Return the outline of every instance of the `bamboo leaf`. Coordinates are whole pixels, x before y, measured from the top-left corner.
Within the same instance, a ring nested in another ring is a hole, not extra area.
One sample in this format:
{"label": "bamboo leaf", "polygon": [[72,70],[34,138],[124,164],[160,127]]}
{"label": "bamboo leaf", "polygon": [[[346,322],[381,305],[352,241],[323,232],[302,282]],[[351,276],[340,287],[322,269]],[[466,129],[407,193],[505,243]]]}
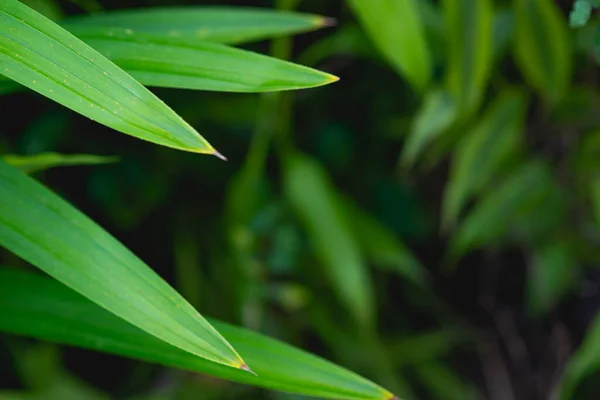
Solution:
{"label": "bamboo leaf", "polygon": [[395,69],[411,83],[415,89],[422,91],[426,89],[431,79],[432,73],[431,58],[420,16],[415,0],[348,0],[351,6],[363,26],[381,53],[385,56]]}
{"label": "bamboo leaf", "polygon": [[490,0],[443,0],[446,21],[448,44],[448,65],[447,86],[449,91],[457,102],[463,114],[475,111],[479,105],[486,86],[492,64],[493,51],[493,8]]}
{"label": "bamboo leaf", "polygon": [[90,165],[96,165],[116,162],[118,159],[115,157],[81,154],[68,155],[51,152],[26,156],[11,154],[6,154],[1,157],[6,163],[27,173],[32,173],[56,167],[63,166]]}
{"label": "bamboo leaf", "polygon": [[130,35],[128,29],[113,29],[110,35],[89,33],[78,36],[96,50],[114,62],[145,86],[233,92],[254,92],[277,91],[315,87],[338,81],[338,77],[289,62],[247,51],[213,43],[182,39],[177,37],[173,38],[141,33]]}
{"label": "bamboo leaf", "polygon": [[509,157],[517,152],[518,145],[523,128],[526,109],[526,102],[522,93],[514,91],[507,91],[499,96],[489,108],[481,119],[459,142],[453,155],[449,181],[445,191],[443,206],[443,226],[448,227],[454,225],[465,203],[469,200],[471,195],[478,193],[486,182],[490,182],[497,170]]}
{"label": "bamboo leaf", "polygon": [[413,165],[422,151],[452,125],[458,115],[458,108],[452,97],[447,92],[440,90],[435,90],[428,93],[417,115],[414,120],[401,155],[401,161],[404,166],[408,167]]}
{"label": "bamboo leaf", "polygon": [[317,257],[328,275],[330,283],[339,298],[358,323],[364,326],[372,326],[374,302],[370,277],[359,245],[350,232],[350,227],[338,205],[335,192],[326,173],[317,162],[304,155],[294,155],[286,162],[284,174],[284,190],[287,198],[304,225],[315,249]]}
{"label": "bamboo leaf", "polygon": [[0,161],[0,245],[24,259],[111,312],[160,339],[192,354],[215,362],[240,368],[245,364],[236,352],[204,318],[171,287],[139,259],[101,228],[76,209],[28,176]]}
{"label": "bamboo leaf", "polygon": [[257,376],[207,361],[180,350],[161,341],[111,314],[57,282],[40,276],[0,267],[0,330],[70,345],[96,350],[203,373],[247,384],[305,395],[341,399],[361,400],[392,399],[392,395],[381,387],[343,368],[278,341],[244,329],[213,320],[210,321],[241,353],[257,372]]}
{"label": "bamboo leaf", "polygon": [[574,396],[577,386],[594,373],[600,370],[600,314],[597,314],[587,329],[582,343],[569,360],[555,394],[562,400],[570,400],[575,398]]}
{"label": "bamboo leaf", "polygon": [[429,277],[428,271],[423,266],[400,240],[394,232],[374,217],[363,210],[353,201],[347,197],[340,194],[337,196],[338,206],[345,218],[350,224],[355,237],[367,259],[382,268],[393,271],[419,286],[425,286]]}
{"label": "bamboo leaf", "polygon": [[552,240],[536,249],[533,256],[533,261],[530,266],[527,282],[527,301],[529,310],[536,315],[542,315],[550,311],[556,304],[567,292],[575,281],[575,274],[577,266],[577,262],[572,247],[568,241],[562,240]]}
{"label": "bamboo leaf", "polygon": [[114,129],[139,138],[166,146],[199,153],[218,154],[207,141],[155,96],[130,76],[103,56],[57,25],[16,0],[3,0],[0,4],[0,72],[9,78],[73,110]]}
{"label": "bamboo leaf", "polygon": [[[534,220],[541,212],[546,212],[560,200],[560,190],[556,186],[549,168],[544,162],[534,159],[521,166],[482,198],[464,220],[453,238],[451,246],[451,252],[453,256],[463,253],[468,250],[501,238],[513,229],[521,224],[527,229],[534,231],[539,228]],[[543,219],[549,224],[557,215],[545,215]],[[533,232],[525,232],[522,234],[533,234]],[[553,214],[558,214],[554,209]]]}
{"label": "bamboo leaf", "polygon": [[515,40],[515,51],[516,59],[524,76],[535,89],[549,101],[555,102],[562,98],[568,87],[571,74],[571,47],[568,29],[567,25],[557,4],[552,0],[515,0],[516,27]]}
{"label": "bamboo leaf", "polygon": [[84,16],[71,18],[61,23],[65,28],[78,36],[97,35],[101,32],[109,36],[113,29],[119,30],[126,29],[134,36],[140,33],[148,33],[158,37],[164,37],[186,39],[191,42],[208,41],[229,44],[236,44],[267,39],[285,35],[307,32],[331,25],[332,20],[324,17],[308,14],[246,7],[198,6],[186,7],[163,7],[123,10],[90,14]]}

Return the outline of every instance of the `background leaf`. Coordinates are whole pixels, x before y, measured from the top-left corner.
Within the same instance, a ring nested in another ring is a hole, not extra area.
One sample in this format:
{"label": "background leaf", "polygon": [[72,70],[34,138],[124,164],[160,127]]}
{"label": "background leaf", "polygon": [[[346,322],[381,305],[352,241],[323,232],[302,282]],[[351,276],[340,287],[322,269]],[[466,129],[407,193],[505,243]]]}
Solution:
{"label": "background leaf", "polygon": [[490,0],[480,0],[474,2],[470,0],[444,0],[442,3],[444,7],[446,24],[446,31],[448,43],[448,57],[447,88],[457,102],[462,114],[475,111],[478,107],[485,89],[490,73],[492,60],[493,8]]}
{"label": "background leaf", "polygon": [[385,56],[395,69],[411,83],[414,88],[420,91],[424,91],[431,80],[432,68],[428,45],[425,38],[424,31],[418,10],[414,0],[348,0],[362,25],[381,53]]}
{"label": "background leaf", "polygon": [[229,44],[237,44],[315,30],[331,24],[332,20],[321,16],[285,11],[245,7],[201,6],[187,6],[185,7],[158,7],[141,9],[119,10],[69,18],[61,25],[77,36],[108,35],[113,31],[129,30],[131,36],[135,37],[141,33],[149,33],[156,37],[185,39],[189,42],[208,41]]}
{"label": "background leaf", "polygon": [[12,154],[5,154],[1,156],[4,162],[27,173],[32,173],[45,170],[51,168],[63,166],[92,165],[96,165],[117,162],[118,158],[114,157],[84,154],[78,154],[70,155],[51,152],[38,154],[25,156]]}
{"label": "background leaf", "polygon": [[500,95],[496,99],[479,121],[460,140],[453,155],[450,177],[445,191],[443,207],[443,223],[446,228],[455,223],[465,203],[472,194],[479,193],[485,184],[494,178],[499,167],[517,154],[519,150],[524,123],[526,108],[526,102],[523,94],[516,91],[507,91]]}
{"label": "background leaf", "polygon": [[549,101],[555,102],[564,95],[568,87],[571,75],[571,45],[567,25],[556,3],[551,0],[515,0],[516,25],[515,40],[515,51],[516,59],[524,76],[537,91]]}
{"label": "background leaf", "polygon": [[451,95],[444,91],[440,90],[436,90],[428,93],[421,107],[412,123],[411,128],[402,152],[401,159],[403,165],[408,167],[415,163],[418,157],[427,145],[432,142],[451,126],[458,115],[458,109],[456,104]]}
{"label": "background leaf", "polygon": [[23,173],[0,161],[0,245],[14,253],[113,313],[166,342],[198,356],[231,366],[240,367],[244,364],[235,351],[203,317],[172,288],[139,259],[101,228],[63,200]]}
{"label": "background leaf", "polygon": [[295,155],[286,162],[284,176],[284,190],[288,200],[300,218],[314,247],[319,261],[325,269],[331,285],[341,301],[362,326],[371,326],[373,319],[373,297],[368,270],[356,239],[349,232],[349,225],[338,206],[333,188],[325,172],[317,162],[304,155]]}
{"label": "background leaf", "polygon": [[384,389],[357,375],[331,363],[285,344],[249,331],[216,321],[210,320],[240,352],[256,371],[256,376],[201,359],[167,344],[116,317],[57,282],[35,275],[0,267],[0,311],[3,317],[0,321],[0,330],[140,359],[203,373],[248,384],[307,395],[339,399],[366,400],[389,400],[393,396]]}

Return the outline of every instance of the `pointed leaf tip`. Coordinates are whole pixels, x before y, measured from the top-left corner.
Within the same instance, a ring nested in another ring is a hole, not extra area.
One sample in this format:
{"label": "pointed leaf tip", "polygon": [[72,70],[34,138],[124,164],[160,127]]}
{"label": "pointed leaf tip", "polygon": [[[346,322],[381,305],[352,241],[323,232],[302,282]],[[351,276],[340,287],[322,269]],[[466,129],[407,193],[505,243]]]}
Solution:
{"label": "pointed leaf tip", "polygon": [[251,370],[247,364],[242,364],[239,368],[250,373],[255,376],[258,376],[252,369]]}
{"label": "pointed leaf tip", "polygon": [[213,150],[212,154],[220,159],[224,161],[228,161],[228,159],[226,157],[216,150],[213,149]]}
{"label": "pointed leaf tip", "polygon": [[317,20],[317,25],[321,27],[332,27],[337,26],[337,21],[335,18],[331,17],[318,17]]}

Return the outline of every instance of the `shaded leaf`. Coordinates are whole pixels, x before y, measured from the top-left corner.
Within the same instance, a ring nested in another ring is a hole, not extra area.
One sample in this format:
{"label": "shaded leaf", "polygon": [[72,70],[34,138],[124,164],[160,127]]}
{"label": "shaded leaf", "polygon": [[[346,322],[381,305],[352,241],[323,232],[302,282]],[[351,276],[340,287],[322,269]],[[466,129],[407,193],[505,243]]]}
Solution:
{"label": "shaded leaf", "polygon": [[465,382],[454,371],[438,361],[433,361],[414,367],[418,378],[429,392],[433,394],[435,399],[440,400],[475,400],[481,398],[475,387],[470,384]]}
{"label": "shaded leaf", "polygon": [[393,342],[389,343],[387,347],[394,360],[397,367],[410,367],[421,364],[426,364],[432,361],[438,360],[449,355],[456,346],[465,341],[465,335],[457,331],[443,330],[436,330],[434,331],[411,334],[410,336],[395,338]]}
{"label": "shaded leaf", "polygon": [[402,152],[401,159],[402,164],[407,166],[413,165],[425,147],[431,143],[453,124],[458,114],[458,110],[452,97],[446,92],[440,90],[436,90],[428,93],[419,111],[414,120]]}
{"label": "shaded leaf", "polygon": [[583,380],[600,370],[600,315],[598,313],[587,330],[583,341],[569,360],[559,384],[555,392],[560,400],[570,400],[575,398],[574,395],[577,387]]}
{"label": "shaded leaf", "polygon": [[411,83],[415,89],[422,91],[426,89],[431,79],[432,69],[430,55],[418,9],[414,0],[349,0],[350,5],[364,28],[371,38],[381,53],[385,56],[395,69]]}
{"label": "shaded leaf", "polygon": [[374,301],[369,273],[358,243],[350,232],[350,224],[338,206],[335,190],[332,186],[326,173],[318,163],[306,156],[297,154],[289,157],[286,162],[284,174],[284,187],[285,195],[300,218],[315,249],[316,255],[328,275],[330,283],[340,300],[360,324],[370,326],[373,320]]}
{"label": "shaded leaf", "polygon": [[442,3],[444,7],[446,22],[446,33],[448,41],[448,59],[447,88],[457,103],[462,114],[475,111],[480,103],[488,81],[492,64],[493,14],[492,0],[444,0]]}
{"label": "shaded leaf", "polygon": [[33,155],[25,155],[6,154],[1,157],[6,163],[27,173],[32,173],[56,167],[64,166],[93,165],[103,164],[117,162],[118,158],[114,157],[82,154],[69,155],[50,152]]}
{"label": "shaded leaf", "polygon": [[149,33],[157,37],[186,39],[190,42],[207,41],[229,44],[236,44],[315,30],[329,25],[333,22],[327,18],[309,14],[248,7],[198,6],[186,7],[159,7],[111,11],[70,18],[62,23],[65,28],[78,36],[103,35],[110,35],[114,28],[118,31],[125,29],[130,30],[130,34],[134,37],[141,33]]}
{"label": "shaded leaf", "polygon": [[536,90],[548,100],[554,102],[560,100],[567,90],[571,74],[571,46],[568,28],[556,3],[552,0],[515,0],[516,25],[515,44],[516,59],[525,78]]}
{"label": "shaded leaf", "polygon": [[162,145],[192,152],[215,154],[214,150],[206,140],[154,95],[123,71],[97,52],[51,21],[15,0],[4,0],[0,6],[0,72],[9,78],[81,114],[121,132]]}
{"label": "shaded leaf", "polygon": [[549,312],[566,293],[571,287],[574,282],[574,276],[577,267],[576,260],[571,247],[569,243],[563,240],[553,240],[535,250],[530,268],[530,272],[527,279],[527,301],[529,310],[536,315],[540,315]]}
{"label": "shaded leaf", "polygon": [[393,231],[375,218],[361,209],[356,203],[346,196],[338,195],[338,206],[345,218],[350,224],[357,241],[368,260],[379,266],[395,272],[407,279],[420,286],[425,285],[429,276],[428,272],[401,241]]}
{"label": "shaded leaf", "polygon": [[257,376],[207,361],[180,350],[159,340],[109,313],[57,282],[35,275],[5,268],[0,270],[0,313],[3,317],[0,321],[0,330],[76,346],[144,360],[203,373],[247,384],[306,395],[340,399],[366,400],[391,399],[392,395],[381,387],[345,369],[295,348],[253,332],[213,320],[210,321],[238,349],[257,372]]}
{"label": "shaded leaf", "polygon": [[0,244],[7,249],[118,316],[162,340],[197,356],[230,366],[241,367],[244,363],[235,351],[203,317],[172,288],[138,258],[105,231],[76,209],[22,172],[0,161]]}
{"label": "shaded leaf", "polygon": [[453,153],[450,177],[445,192],[443,206],[443,225],[448,228],[455,223],[464,205],[469,199],[472,194],[479,193],[483,188],[485,184],[491,181],[500,166],[516,153],[521,142],[521,135],[524,128],[524,121],[526,109],[526,103],[524,95],[520,92],[511,90],[505,92],[498,97],[474,127],[461,138]]}
{"label": "shaded leaf", "polygon": [[[537,217],[536,208],[548,212],[547,208],[541,207],[542,203],[552,204],[553,196],[557,195],[551,173],[548,166],[544,162],[534,159],[522,165],[490,191],[485,193],[483,197],[466,217],[453,238],[451,246],[451,253],[456,256],[471,249],[501,238],[513,229],[520,228],[532,230],[537,229],[535,218]],[[544,215],[544,220],[551,220],[554,215]],[[522,234],[534,234],[531,230]]]}

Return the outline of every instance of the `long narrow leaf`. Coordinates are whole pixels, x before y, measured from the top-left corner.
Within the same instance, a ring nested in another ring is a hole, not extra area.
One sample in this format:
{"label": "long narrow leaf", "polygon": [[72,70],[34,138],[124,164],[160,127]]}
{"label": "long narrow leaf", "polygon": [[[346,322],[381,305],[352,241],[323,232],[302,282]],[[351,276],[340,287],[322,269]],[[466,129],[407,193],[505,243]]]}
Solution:
{"label": "long narrow leaf", "polygon": [[27,173],[32,173],[56,167],[63,166],[90,165],[96,165],[116,162],[118,159],[115,157],[86,154],[62,154],[51,152],[26,156],[11,154],[5,154],[0,157],[6,163]]}
{"label": "long narrow leaf", "polygon": [[113,28],[130,30],[132,36],[141,33],[151,33],[157,36],[208,41],[229,44],[235,44],[266,39],[289,34],[294,34],[318,29],[331,24],[329,18],[308,14],[255,8],[239,7],[199,6],[195,7],[165,7],[123,10],[91,14],[66,20],[61,24],[76,35],[87,36],[92,32],[96,34],[103,31],[109,35]]}
{"label": "long narrow leaf", "polygon": [[285,168],[285,193],[295,211],[303,222],[315,248],[317,257],[325,269],[331,285],[342,302],[359,323],[368,326],[373,323],[374,311],[374,302],[369,273],[358,243],[352,235],[350,226],[338,204],[334,190],[325,172],[317,162],[304,155],[295,155],[290,157]]}
{"label": "long narrow leaf", "polygon": [[111,312],[162,340],[191,353],[219,363],[237,367],[244,367],[244,363],[234,350],[204,318],[171,287],[139,259],[105,231],[73,207],[21,171],[0,162],[0,244],[6,248]]}
{"label": "long narrow leaf", "polygon": [[235,92],[256,92],[275,91],[306,88],[320,86],[336,81],[337,77],[289,62],[247,51],[219,44],[181,38],[164,37],[153,34],[142,34],[130,35],[128,29],[113,29],[110,36],[103,31],[96,34],[91,32],[78,36],[92,47],[121,67],[145,86],[180,88],[187,89]]}
{"label": "long narrow leaf", "polygon": [[160,341],[109,313],[57,282],[32,274],[0,268],[0,330],[139,359],[207,374],[243,383],[305,395],[342,399],[364,400],[389,399],[394,398],[389,392],[375,384],[351,372],[317,357],[277,341],[246,330],[213,320],[211,322],[241,353],[257,372],[256,376],[203,360]]}
{"label": "long narrow leaf", "polygon": [[510,90],[500,95],[489,108],[479,122],[461,139],[453,156],[451,172],[444,199],[443,208],[443,222],[446,228],[452,226],[456,221],[464,205],[472,195],[479,192],[485,183],[490,181],[503,162],[516,153],[521,139],[526,109],[526,102],[523,94],[519,92]]}
{"label": "long narrow leaf", "polygon": [[531,85],[550,101],[556,101],[562,98],[568,87],[571,71],[571,47],[567,24],[556,2],[552,0],[515,0],[516,25],[515,42],[515,48],[516,58],[525,78],[529,81]]}
{"label": "long narrow leaf", "polygon": [[448,88],[450,92],[457,101],[463,113],[474,111],[479,104],[487,82],[492,62],[493,8],[491,0],[443,0],[445,12],[449,44],[448,49],[449,54]]}
{"label": "long narrow leaf", "polygon": [[215,154],[213,147],[174,112],[133,78],[96,51],[51,21],[16,0],[1,0],[0,5],[0,73],[77,112],[121,132],[162,145],[192,152]]}
{"label": "long narrow leaf", "polygon": [[431,79],[432,71],[431,59],[422,24],[416,3],[421,0],[348,0],[364,28],[379,49],[392,65],[402,75],[417,89],[421,91],[425,90]]}

